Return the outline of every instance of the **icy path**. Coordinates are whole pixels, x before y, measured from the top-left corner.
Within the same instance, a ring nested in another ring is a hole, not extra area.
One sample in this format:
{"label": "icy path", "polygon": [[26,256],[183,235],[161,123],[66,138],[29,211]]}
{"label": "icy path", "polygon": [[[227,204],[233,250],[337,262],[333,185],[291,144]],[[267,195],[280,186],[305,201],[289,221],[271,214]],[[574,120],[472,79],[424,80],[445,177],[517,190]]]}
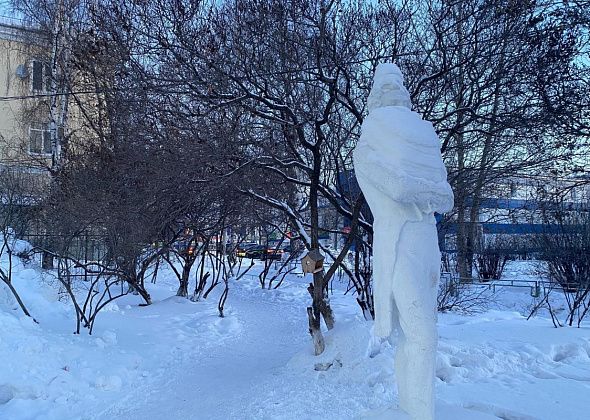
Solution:
{"label": "icy path", "polygon": [[[96,417],[96,419],[189,419],[196,418],[217,419],[244,418],[249,416],[242,411],[260,393],[259,384],[268,382],[276,368],[284,366],[294,353],[308,341],[305,325],[305,309],[300,302],[273,299],[276,294],[237,286],[232,289],[226,318],[214,320],[214,306],[209,311],[210,319],[202,319],[202,312],[172,317],[167,328],[174,357],[164,374],[148,381],[130,395]],[[207,302],[186,305],[195,308]],[[214,321],[213,329],[206,324]],[[173,299],[178,305],[181,300]]]}

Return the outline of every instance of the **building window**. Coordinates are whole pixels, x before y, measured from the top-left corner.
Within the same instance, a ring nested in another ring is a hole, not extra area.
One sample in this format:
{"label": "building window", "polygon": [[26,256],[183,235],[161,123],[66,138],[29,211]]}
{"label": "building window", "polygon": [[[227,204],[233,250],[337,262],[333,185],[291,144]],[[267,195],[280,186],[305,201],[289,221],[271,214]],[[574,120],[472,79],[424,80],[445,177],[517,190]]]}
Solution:
{"label": "building window", "polygon": [[32,70],[31,87],[33,92],[46,92],[50,91],[51,85],[51,68],[48,63],[36,60],[32,60]]}
{"label": "building window", "polygon": [[30,127],[29,132],[29,153],[34,154],[44,154],[48,155],[52,153],[51,136],[51,132],[49,128],[48,124],[42,124],[34,127]]}

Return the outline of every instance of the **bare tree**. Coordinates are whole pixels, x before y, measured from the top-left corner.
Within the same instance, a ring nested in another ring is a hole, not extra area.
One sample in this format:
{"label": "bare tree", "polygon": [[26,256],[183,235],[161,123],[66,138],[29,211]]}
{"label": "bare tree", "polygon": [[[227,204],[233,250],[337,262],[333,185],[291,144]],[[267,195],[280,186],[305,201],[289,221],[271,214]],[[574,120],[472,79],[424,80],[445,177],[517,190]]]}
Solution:
{"label": "bare tree", "polygon": [[[583,203],[577,208],[570,208],[562,198],[544,211],[545,227],[544,232],[536,236],[534,241],[536,246],[541,251],[541,258],[545,264],[540,273],[550,280],[552,284],[532,311],[531,315],[537,312],[540,308],[546,308],[549,312],[556,327],[564,325],[579,327],[590,310],[590,219],[587,203]],[[564,320],[559,320],[559,311],[552,305],[551,298],[559,291],[567,307]]]}
{"label": "bare tree", "polygon": [[[559,1],[538,4],[534,2],[486,2],[474,0],[463,2],[430,1],[414,37],[422,48],[422,53],[402,57],[401,66],[406,68],[413,99],[418,110],[433,123],[442,141],[441,147],[455,194],[455,212],[447,217],[452,218],[456,225],[459,270],[463,278],[472,277],[474,251],[477,244],[477,230],[482,200],[493,193],[493,186],[501,180],[519,173],[531,175],[562,168],[575,157],[579,149],[554,143],[556,138],[564,138],[565,131],[555,122],[557,107],[545,106],[544,102],[561,101],[564,95],[570,97],[569,110],[577,116],[586,105],[577,93],[587,87],[582,76],[589,66],[580,65],[577,58],[587,49],[587,21],[576,11],[579,6]],[[580,137],[567,136],[569,141],[580,144]]]}
{"label": "bare tree", "polygon": [[[315,337],[321,337],[321,320],[330,330],[336,321],[328,299],[328,284],[337,269],[345,271],[365,317],[373,317],[371,278],[371,217],[358,190],[341,181],[353,172],[351,154],[358,137],[373,69],[379,61],[396,61],[403,68],[416,110],[435,125],[456,197],[456,211],[444,216],[440,229],[456,224],[459,271],[463,277],[471,277],[482,203],[498,182],[514,174],[566,169],[579,160],[580,144],[587,134],[588,64],[579,58],[586,51],[588,15],[577,2],[454,1],[436,0],[367,3],[339,1],[268,1],[235,0],[219,3],[156,0],[151,2],[107,1],[96,4],[72,3],[83,16],[80,27],[58,43],[69,51],[60,58],[69,64],[65,85],[72,91],[70,101],[79,107],[84,126],[67,141],[56,189],[74,191],[86,189],[99,198],[99,210],[80,215],[88,226],[107,231],[113,260],[149,303],[149,296],[143,284],[147,267],[165,251],[145,252],[146,247],[176,236],[186,226],[206,236],[237,223],[247,210],[225,205],[239,194],[288,220],[289,228],[308,250],[317,249],[331,256],[332,265],[314,274],[310,290],[309,324]],[[226,277],[226,252],[210,254],[205,239],[199,258],[181,261],[179,294],[187,295],[190,266],[198,264],[195,298],[203,297]],[[338,251],[330,250],[319,241],[323,232],[340,235],[339,220],[344,220],[350,229]],[[62,10],[70,2],[45,2],[51,10]],[[73,21],[49,19],[58,29]],[[94,180],[82,182],[82,174],[92,174]],[[88,209],[91,194],[78,207]],[[354,244],[352,261],[346,260]],[[204,270],[208,258],[211,274]],[[561,123],[567,114],[571,123]]]}
{"label": "bare tree", "polygon": [[34,177],[16,168],[0,167],[0,259],[5,259],[4,263],[0,265],[0,280],[8,287],[22,311],[25,315],[31,317],[31,315],[13,283],[13,274],[14,258],[18,258],[18,254],[27,250],[18,249],[18,240],[16,235],[21,232],[32,219],[36,203],[39,199]]}

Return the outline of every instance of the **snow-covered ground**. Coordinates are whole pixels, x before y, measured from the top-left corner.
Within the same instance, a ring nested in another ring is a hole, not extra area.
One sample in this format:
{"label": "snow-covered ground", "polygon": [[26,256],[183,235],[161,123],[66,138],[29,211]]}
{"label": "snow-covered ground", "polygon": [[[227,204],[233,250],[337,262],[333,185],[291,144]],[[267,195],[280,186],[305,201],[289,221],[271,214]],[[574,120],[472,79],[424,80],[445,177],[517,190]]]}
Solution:
{"label": "snow-covered ground", "polygon": [[[337,327],[326,334],[327,350],[317,358],[312,353],[305,310],[308,301],[306,279],[293,275],[278,290],[261,290],[255,277],[246,276],[232,283],[225,318],[217,317],[216,296],[194,303],[174,296],[177,286],[174,276],[164,271],[149,289],[155,304],[141,308],[139,296],[123,297],[100,314],[93,335],[74,335],[73,313],[68,303],[61,300],[49,274],[43,273],[35,263],[26,266],[16,262],[14,283],[39,324],[21,314],[3,285],[0,290],[0,420],[41,419],[110,419],[299,419],[405,418],[396,408],[397,402],[393,364],[395,344],[371,342],[371,323],[362,319],[353,296],[342,294],[346,285],[335,282],[332,302],[337,318]],[[518,311],[532,304],[528,289],[512,289],[497,292],[492,310],[474,315],[441,314],[439,318],[439,343],[437,369],[437,418],[444,420],[516,419],[587,419],[590,396],[590,327],[554,329],[549,319],[539,317],[528,321]],[[507,271],[523,275],[515,265]]]}

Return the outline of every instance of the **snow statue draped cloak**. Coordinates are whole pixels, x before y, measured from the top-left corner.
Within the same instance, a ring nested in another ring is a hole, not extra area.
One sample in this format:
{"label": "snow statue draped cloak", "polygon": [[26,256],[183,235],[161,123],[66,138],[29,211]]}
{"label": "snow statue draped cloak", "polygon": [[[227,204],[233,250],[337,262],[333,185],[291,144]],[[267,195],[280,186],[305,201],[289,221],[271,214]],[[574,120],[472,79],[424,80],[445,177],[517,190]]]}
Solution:
{"label": "snow statue draped cloak", "polygon": [[[431,123],[422,119],[419,114],[411,111],[411,100],[403,84],[403,76],[396,64],[380,64],[377,68],[368,102],[369,113],[362,125],[362,133],[354,154],[355,173],[362,190],[374,216],[374,237],[373,250],[386,249],[389,255],[380,258],[374,257],[375,335],[388,338],[394,327],[394,311],[393,286],[396,261],[399,255],[397,244],[404,225],[409,222],[423,220],[427,217],[433,218],[433,212],[449,212],[453,206],[453,193],[447,181],[447,173],[441,157],[439,139]],[[390,268],[393,262],[393,274]]]}

